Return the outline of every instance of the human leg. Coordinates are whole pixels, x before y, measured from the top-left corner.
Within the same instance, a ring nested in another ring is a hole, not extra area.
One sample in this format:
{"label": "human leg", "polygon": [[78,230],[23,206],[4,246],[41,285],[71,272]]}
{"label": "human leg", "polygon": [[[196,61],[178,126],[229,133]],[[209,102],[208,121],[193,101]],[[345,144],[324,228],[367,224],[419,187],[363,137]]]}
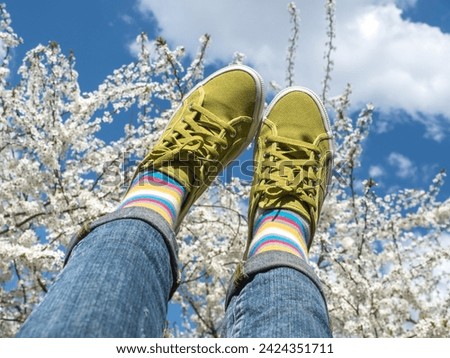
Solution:
{"label": "human leg", "polygon": [[[232,285],[230,289],[226,307],[226,316],[224,321],[223,336],[228,337],[280,338],[299,337],[306,338],[331,337],[328,315],[325,300],[318,281],[313,279],[307,274],[286,266],[280,266],[253,274],[247,273],[246,281],[238,285]],[[245,267],[247,271],[252,263]]]}
{"label": "human leg", "polygon": [[225,334],[229,336],[298,337],[325,337],[331,335],[325,301],[319,281],[308,263],[308,253],[317,225],[331,175],[333,144],[327,114],[322,104],[316,95],[307,89],[295,87],[281,92],[270,105],[258,139],[255,154],[256,165],[249,206],[249,237],[244,257],[244,265],[239,266],[228,294],[225,326]]}
{"label": "human leg", "polygon": [[[168,299],[173,283],[173,277],[167,245],[160,232],[149,224],[139,219],[121,219],[108,222],[95,228],[81,241],[76,245],[66,266],[60,274],[40,305],[36,307],[19,332],[18,337],[159,337],[163,334]],[[147,213],[147,217],[151,218],[151,213]]]}
{"label": "human leg", "polygon": [[[118,210],[85,227],[70,244],[66,267],[41,305],[37,307],[19,333],[19,337],[34,336],[97,336],[161,336],[167,302],[179,283],[177,256],[177,247],[174,234],[190,207],[206,189],[218,173],[248,145],[259,127],[263,100],[262,82],[255,71],[243,66],[230,66],[212,75],[195,87],[186,97],[172,118],[161,139],[139,165],[129,189]],[[44,329],[47,322],[51,322],[52,327]],[[138,315],[143,316],[144,323],[138,319]]]}

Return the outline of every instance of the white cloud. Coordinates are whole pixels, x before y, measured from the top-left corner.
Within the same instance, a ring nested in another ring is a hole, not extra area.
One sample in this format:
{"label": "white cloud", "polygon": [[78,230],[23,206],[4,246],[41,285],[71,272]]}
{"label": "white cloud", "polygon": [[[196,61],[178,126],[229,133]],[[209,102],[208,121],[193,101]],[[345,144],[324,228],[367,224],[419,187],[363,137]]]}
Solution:
{"label": "white cloud", "polygon": [[[450,82],[446,80],[450,74],[450,67],[446,62],[450,55],[450,35],[442,33],[439,29],[431,27],[425,24],[419,24],[406,21],[401,18],[401,10],[392,4],[382,7],[371,6],[364,8],[364,12],[352,20],[348,21],[345,30],[349,34],[345,38],[339,37],[337,42],[336,67],[339,76],[336,80],[337,85],[343,78],[354,84],[355,96],[358,101],[370,100],[386,111],[394,109],[401,109],[407,112],[421,122],[424,116],[433,116],[441,114],[450,119],[450,109],[448,105],[448,94],[450,90]],[[436,139],[442,139],[436,137],[436,119],[431,117],[428,134]]]}
{"label": "white cloud", "polygon": [[373,178],[377,178],[385,175],[385,170],[380,166],[374,165],[369,168],[369,176]]}
{"label": "white cloud", "polygon": [[212,34],[212,43],[209,49],[208,59],[212,62],[219,59],[227,63],[231,61],[234,51],[246,53],[247,58],[264,76],[267,81],[274,79],[280,82],[284,78],[285,52],[290,29],[287,2],[283,3],[267,0],[258,0],[242,1],[238,0],[220,1],[213,1],[193,0],[180,2],[175,0],[138,0],[139,8],[144,13],[153,12],[162,30],[162,35],[174,45],[184,45],[189,52],[195,52],[199,46],[198,38],[205,33]]}
{"label": "white cloud", "polygon": [[397,5],[401,8],[406,8],[415,6],[418,0],[376,0],[370,2],[377,5],[380,5],[395,4]]}
{"label": "white cloud", "polygon": [[[447,102],[450,91],[450,67],[447,62],[450,57],[450,34],[446,34],[435,27],[420,23],[414,23],[402,18],[402,8],[413,7],[418,0],[339,0],[337,4],[337,50],[334,54],[335,66],[330,94],[338,95],[349,81],[353,87],[352,101],[356,107],[370,101],[387,114],[394,109],[404,110],[419,122],[433,123],[427,127],[429,136],[437,140],[441,139],[450,119],[450,107]],[[184,45],[189,52],[194,53],[198,47],[198,38],[205,33],[211,33],[213,42],[209,50],[209,61],[222,60],[225,64],[230,61],[234,51],[246,53],[248,62],[260,72],[267,82],[274,80],[281,84],[285,82],[285,56],[290,27],[287,5],[288,0],[284,2],[268,0],[238,0],[216,1],[193,0],[187,1],[165,0],[137,0],[140,11],[147,14],[152,13],[158,22],[162,35],[174,45]],[[323,1],[296,0],[301,18],[300,40],[296,66],[297,71],[296,82],[320,93],[323,74],[323,60],[326,27]]]}
{"label": "white cloud", "polygon": [[403,178],[407,178],[414,179],[416,176],[417,168],[411,160],[405,156],[399,153],[393,152],[388,156],[388,162],[392,167],[396,168],[396,176]]}
{"label": "white cloud", "polygon": [[132,24],[134,21],[134,19],[130,16],[126,14],[123,14],[119,17],[124,23],[128,24]]}

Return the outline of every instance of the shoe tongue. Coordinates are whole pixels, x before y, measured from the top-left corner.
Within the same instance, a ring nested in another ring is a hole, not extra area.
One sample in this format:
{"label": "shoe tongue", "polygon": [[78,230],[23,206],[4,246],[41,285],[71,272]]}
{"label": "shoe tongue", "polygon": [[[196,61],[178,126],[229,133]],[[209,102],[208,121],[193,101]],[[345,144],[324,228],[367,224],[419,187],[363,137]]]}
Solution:
{"label": "shoe tongue", "polygon": [[[317,134],[311,130],[311,123],[309,123],[314,116],[318,116],[314,109],[307,105],[303,106],[304,110],[300,113],[298,109],[299,107],[298,101],[284,101],[282,106],[275,106],[271,111],[270,118],[277,118],[276,125],[277,134],[282,137],[309,143],[313,143],[314,139]],[[301,101],[304,99],[298,99]]]}

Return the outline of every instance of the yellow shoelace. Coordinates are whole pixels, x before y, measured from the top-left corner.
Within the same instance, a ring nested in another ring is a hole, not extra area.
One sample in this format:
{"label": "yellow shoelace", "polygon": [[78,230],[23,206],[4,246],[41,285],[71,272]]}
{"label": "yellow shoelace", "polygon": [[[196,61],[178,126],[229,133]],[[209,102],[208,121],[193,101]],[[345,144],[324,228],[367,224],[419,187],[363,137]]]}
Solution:
{"label": "yellow shoelace", "polygon": [[198,184],[201,184],[209,173],[209,169],[213,164],[217,166],[219,170],[224,169],[219,167],[223,151],[227,149],[230,145],[229,140],[236,137],[237,133],[233,125],[241,121],[251,122],[253,118],[245,116],[238,117],[228,121],[223,120],[216,115],[199,104],[194,103],[190,105],[181,121],[173,129],[173,135],[169,136],[163,140],[161,144],[156,146],[152,151],[151,158],[155,158],[152,162],[155,166],[173,161],[186,166],[192,174]]}
{"label": "yellow shoelace", "polygon": [[317,196],[317,192],[322,180],[322,168],[320,164],[321,151],[316,145],[309,143],[285,138],[280,136],[270,135],[266,139],[267,150],[262,164],[261,162],[260,180],[255,189],[255,194],[259,196],[260,200],[275,201],[281,200],[287,195],[296,197],[300,201],[305,202],[311,206],[316,211],[318,205]]}

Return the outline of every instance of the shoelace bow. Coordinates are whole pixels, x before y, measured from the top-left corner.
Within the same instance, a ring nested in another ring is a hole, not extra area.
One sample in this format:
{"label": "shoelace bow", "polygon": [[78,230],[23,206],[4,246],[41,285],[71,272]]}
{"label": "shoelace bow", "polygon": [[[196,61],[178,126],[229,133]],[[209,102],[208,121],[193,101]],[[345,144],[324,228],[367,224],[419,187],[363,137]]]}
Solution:
{"label": "shoelace bow", "polygon": [[256,193],[261,198],[281,200],[286,196],[294,196],[310,205],[315,210],[317,210],[317,203],[316,198],[318,187],[320,184],[322,169],[319,162],[321,154],[320,149],[315,145],[306,142],[289,139],[273,135],[266,137],[266,152],[262,165],[259,183],[256,189]]}
{"label": "shoelace bow", "polygon": [[214,163],[219,164],[218,160],[223,150],[227,149],[229,145],[227,137],[234,138],[237,134],[236,129],[232,126],[238,122],[249,122],[253,119],[249,117],[243,116],[235,118],[229,121],[225,121],[201,105],[196,103],[192,103],[187,110],[180,124],[176,126],[174,135],[168,138],[161,145],[154,148],[153,152],[155,159],[152,164],[156,165],[172,161],[189,162],[189,168],[193,169],[194,179],[203,181],[208,172],[210,165]]}

